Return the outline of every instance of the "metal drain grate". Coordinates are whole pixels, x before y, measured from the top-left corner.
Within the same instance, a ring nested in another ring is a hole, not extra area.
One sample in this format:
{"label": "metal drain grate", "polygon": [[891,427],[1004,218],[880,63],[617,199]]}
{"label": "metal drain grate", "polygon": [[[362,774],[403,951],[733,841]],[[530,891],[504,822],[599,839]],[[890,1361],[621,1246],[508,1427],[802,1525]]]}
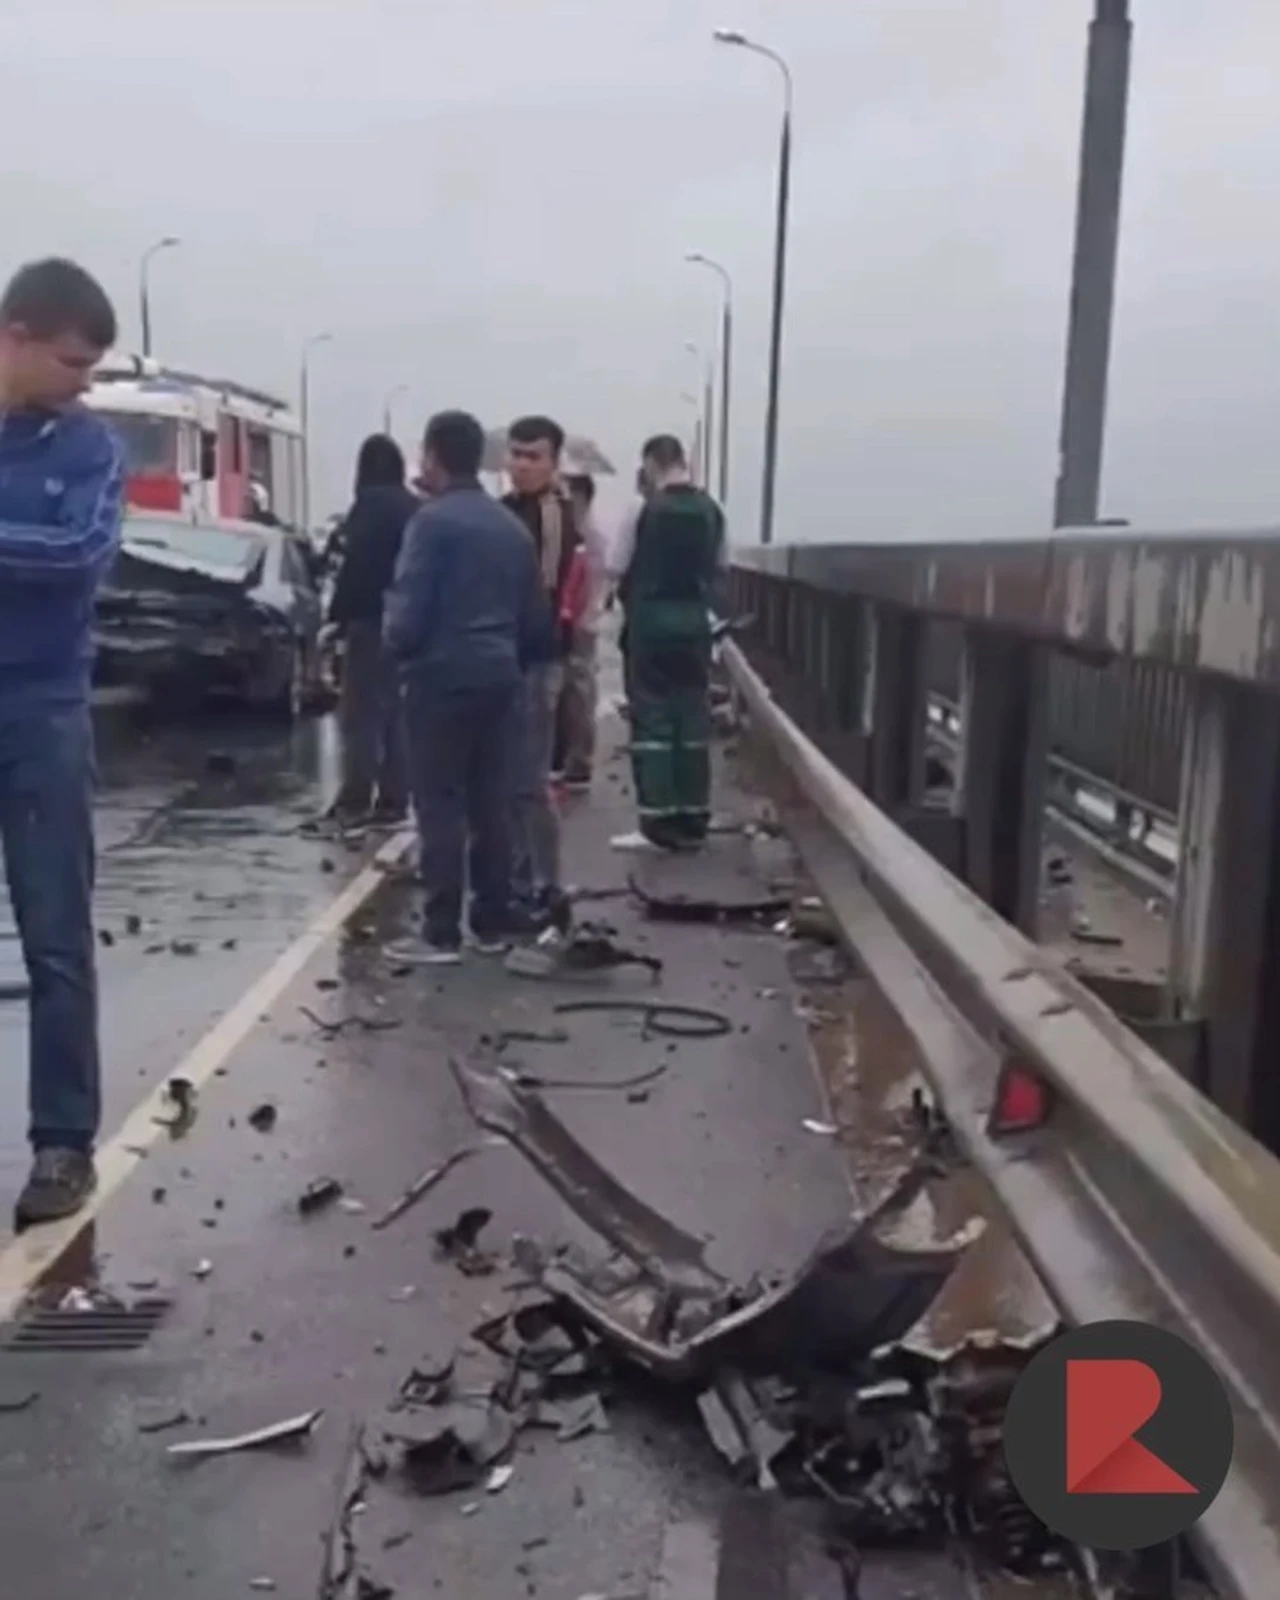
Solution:
{"label": "metal drain grate", "polygon": [[157,1297],[138,1301],[128,1306],[107,1304],[85,1309],[35,1308],[0,1332],[0,1350],[16,1353],[86,1353],[135,1351],[143,1347],[172,1306],[172,1300]]}

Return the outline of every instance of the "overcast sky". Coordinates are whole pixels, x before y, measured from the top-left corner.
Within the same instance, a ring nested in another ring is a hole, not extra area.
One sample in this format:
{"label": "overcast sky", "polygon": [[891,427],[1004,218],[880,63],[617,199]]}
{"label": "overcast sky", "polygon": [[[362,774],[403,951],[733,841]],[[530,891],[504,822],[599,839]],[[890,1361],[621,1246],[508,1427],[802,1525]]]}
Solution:
{"label": "overcast sky", "polygon": [[[738,538],[750,538],[757,511],[779,82],[769,62],[710,42],[714,25],[739,26],[787,55],[796,77],[796,140],[777,537],[795,539],[1035,532],[1046,527],[1054,466],[1088,0],[182,0],[4,0],[0,87],[6,266],[54,250],[82,258],[116,293],[130,345],[137,345],[137,257],[162,233],[184,239],[152,269],[156,354],[295,393],[301,340],[324,329],[335,339],[313,357],[318,510],[345,497],[354,448],[399,383],[398,430],[407,441],[434,407],[463,404],[493,423],[536,407],[597,438],[629,473],[642,434],[691,422],[680,392],[698,385],[688,339],[710,346],[718,308],[715,279],[681,260],[695,248],[724,260],[736,279],[739,336],[730,507]],[[1104,511],[1151,525],[1280,519],[1280,9],[1275,0],[1135,0],[1135,61]]]}

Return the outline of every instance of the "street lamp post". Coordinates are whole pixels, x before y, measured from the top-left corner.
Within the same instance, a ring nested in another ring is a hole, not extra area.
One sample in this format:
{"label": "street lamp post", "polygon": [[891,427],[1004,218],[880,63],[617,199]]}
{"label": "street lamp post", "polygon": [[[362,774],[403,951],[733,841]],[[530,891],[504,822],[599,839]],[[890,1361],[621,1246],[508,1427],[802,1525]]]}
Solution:
{"label": "street lamp post", "polygon": [[705,432],[699,398],[696,394],[686,390],[681,392],[680,399],[694,411],[694,426],[689,452],[689,459],[695,472],[699,472],[699,465],[702,453],[702,443]]}
{"label": "street lamp post", "polygon": [[392,388],[387,394],[384,401],[383,416],[383,432],[388,435],[392,435],[393,414],[392,416],[393,406],[397,398],[407,393],[410,385],[403,383]]}
{"label": "street lamp post", "polygon": [[160,252],[177,247],[181,242],[176,236],[165,236],[147,249],[141,257],[139,272],[140,326],[142,346],[142,355],[148,359],[152,353],[152,336],[149,294],[149,268],[152,258]]}
{"label": "street lamp post", "polygon": [[720,340],[720,386],[718,488],[721,506],[727,505],[730,445],[731,372],[733,329],[733,288],[731,276],[725,267],[702,253],[694,252],[686,256],[686,261],[706,267],[718,275],[723,287],[723,295]]}
{"label": "street lamp post", "polygon": [[1054,527],[1091,525],[1098,521],[1118,248],[1132,34],[1128,0],[1096,0],[1089,33],[1058,468],[1054,502]]}
{"label": "street lamp post", "polygon": [[301,432],[302,478],[302,519],[304,532],[309,534],[311,530],[310,412],[310,389],[309,358],[311,349],[318,345],[332,342],[332,333],[323,332],[311,336],[304,341],[301,349],[299,395],[299,412]]}
{"label": "street lamp post", "polygon": [[776,482],[779,392],[784,304],[790,181],[793,86],[791,71],[783,57],[770,48],[754,41],[736,30],[717,29],[714,36],[718,42],[747,49],[772,61],[781,72],[784,88],[784,106],[780,136],[768,388],[765,428],[761,505],[761,542],[766,545],[772,541]]}
{"label": "street lamp post", "polygon": [[693,341],[686,341],[686,349],[694,358],[697,363],[702,383],[700,446],[694,465],[703,487],[709,489],[711,482],[714,415],[714,392],[712,363],[709,357],[704,361],[701,347]]}

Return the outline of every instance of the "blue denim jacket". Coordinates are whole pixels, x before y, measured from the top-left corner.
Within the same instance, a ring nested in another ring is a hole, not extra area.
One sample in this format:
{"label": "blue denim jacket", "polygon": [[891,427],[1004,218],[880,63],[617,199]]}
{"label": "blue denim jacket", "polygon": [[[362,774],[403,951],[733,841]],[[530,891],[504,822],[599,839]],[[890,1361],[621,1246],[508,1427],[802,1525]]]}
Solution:
{"label": "blue denim jacket", "polygon": [[125,469],[122,448],[109,428],[89,411],[78,408],[59,414],[26,411],[0,412],[0,711],[11,713],[42,706],[72,705],[87,698],[90,674],[94,597],[117,549],[124,491]]}
{"label": "blue denim jacket", "polygon": [[406,529],[384,615],[384,638],[390,654],[400,663],[404,676],[424,688],[446,691],[515,687],[524,671],[554,654],[554,633],[532,538],[517,519],[477,484],[458,484],[424,505]]}

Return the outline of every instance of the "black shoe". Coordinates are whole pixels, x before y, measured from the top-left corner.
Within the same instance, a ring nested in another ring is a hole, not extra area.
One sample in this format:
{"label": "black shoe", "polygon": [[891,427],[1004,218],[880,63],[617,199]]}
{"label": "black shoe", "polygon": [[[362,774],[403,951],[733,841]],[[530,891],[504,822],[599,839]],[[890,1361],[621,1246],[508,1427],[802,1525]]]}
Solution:
{"label": "black shoe", "polygon": [[18,1229],[60,1220],[75,1215],[84,1207],[96,1189],[97,1175],[92,1155],[80,1150],[50,1147],[36,1151],[28,1180],[17,1201],[15,1209],[15,1225]]}

